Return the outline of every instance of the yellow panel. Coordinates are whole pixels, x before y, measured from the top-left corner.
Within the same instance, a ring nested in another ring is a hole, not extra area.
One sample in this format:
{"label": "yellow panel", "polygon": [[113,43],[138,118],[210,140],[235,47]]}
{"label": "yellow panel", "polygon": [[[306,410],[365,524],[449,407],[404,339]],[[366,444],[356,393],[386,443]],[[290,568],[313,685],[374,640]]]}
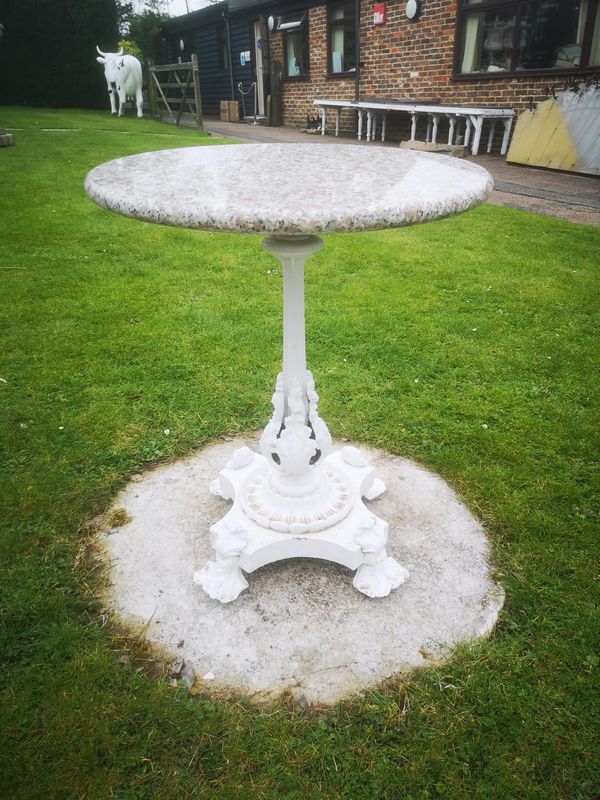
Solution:
{"label": "yellow panel", "polygon": [[557,102],[552,98],[539,104],[534,111],[525,111],[518,118],[507,158],[509,162],[566,170],[573,170],[577,167],[578,157],[577,150]]}

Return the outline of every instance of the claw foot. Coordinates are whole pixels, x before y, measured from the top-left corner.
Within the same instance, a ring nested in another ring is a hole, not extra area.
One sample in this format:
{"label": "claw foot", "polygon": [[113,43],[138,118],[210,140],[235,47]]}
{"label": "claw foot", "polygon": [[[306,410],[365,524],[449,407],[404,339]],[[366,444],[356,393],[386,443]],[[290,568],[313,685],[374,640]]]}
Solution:
{"label": "claw foot", "polygon": [[223,485],[220,476],[209,482],[209,490],[211,494],[215,496],[220,497],[225,500],[231,500],[232,498],[225,489]]}
{"label": "claw foot", "polygon": [[385,483],[380,479],[374,478],[372,482],[368,488],[363,492],[363,496],[368,500],[373,500],[380,496],[386,489]]}
{"label": "claw foot", "polygon": [[392,590],[397,588],[409,578],[409,572],[399,564],[394,558],[388,556],[374,564],[364,564],[359,567],[353,579],[353,585],[357,590],[371,598],[380,598],[389,595]]}
{"label": "claw foot", "polygon": [[392,590],[397,588],[409,578],[409,572],[393,558],[387,555],[386,548],[388,532],[388,524],[371,514],[363,522],[356,533],[355,540],[362,550],[364,561],[357,570],[353,580],[354,587],[362,593],[372,598],[379,598],[387,596]]}
{"label": "claw foot", "polygon": [[194,582],[200,586],[211,599],[217,600],[224,604],[234,601],[249,585],[237,563],[237,559],[226,559],[222,561],[208,561],[203,568],[195,572],[193,578]]}
{"label": "claw foot", "polygon": [[241,592],[249,586],[240,567],[240,555],[248,543],[248,533],[242,526],[233,521],[223,521],[211,528],[211,541],[216,553],[216,560],[207,562],[204,567],[194,573],[193,580],[212,598],[224,603],[231,602],[237,598]]}

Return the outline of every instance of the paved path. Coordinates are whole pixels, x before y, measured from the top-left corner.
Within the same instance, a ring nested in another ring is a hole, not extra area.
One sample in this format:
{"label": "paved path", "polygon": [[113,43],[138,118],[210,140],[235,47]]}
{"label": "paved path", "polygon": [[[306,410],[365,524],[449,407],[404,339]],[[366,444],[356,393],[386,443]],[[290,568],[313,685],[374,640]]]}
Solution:
{"label": "paved path", "polygon": [[[490,199],[490,203],[547,215],[573,222],[600,226],[600,178],[509,164],[502,157],[494,155],[478,155],[469,159],[487,168],[495,180],[495,188]],[[228,123],[215,120],[205,120],[205,129],[212,134],[250,142],[311,142],[324,145],[343,142],[356,143],[368,147],[398,147],[396,142],[358,142],[354,139],[308,134],[291,127],[267,127],[243,123]]]}

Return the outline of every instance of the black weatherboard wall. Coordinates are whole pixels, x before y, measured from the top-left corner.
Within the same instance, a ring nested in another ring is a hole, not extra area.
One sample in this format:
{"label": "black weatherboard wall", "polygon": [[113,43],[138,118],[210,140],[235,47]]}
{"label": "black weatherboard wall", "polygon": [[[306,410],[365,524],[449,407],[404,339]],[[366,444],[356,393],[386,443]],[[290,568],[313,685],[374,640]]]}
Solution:
{"label": "black weatherboard wall", "polygon": [[[227,3],[220,3],[189,15],[165,21],[161,27],[171,62],[175,63],[180,55],[184,61],[193,53],[197,53],[198,59],[203,114],[219,116],[219,100],[233,99],[242,100],[237,88],[239,82],[243,83],[245,90],[252,83],[254,71],[253,63],[254,55],[253,48],[252,23],[257,14],[236,15],[234,19],[227,20]],[[231,51],[232,74],[230,74],[228,53],[223,51],[223,44],[228,38],[228,26]],[[242,65],[240,61],[240,53],[250,51],[251,60]],[[182,39],[184,44],[183,53],[179,45]]]}

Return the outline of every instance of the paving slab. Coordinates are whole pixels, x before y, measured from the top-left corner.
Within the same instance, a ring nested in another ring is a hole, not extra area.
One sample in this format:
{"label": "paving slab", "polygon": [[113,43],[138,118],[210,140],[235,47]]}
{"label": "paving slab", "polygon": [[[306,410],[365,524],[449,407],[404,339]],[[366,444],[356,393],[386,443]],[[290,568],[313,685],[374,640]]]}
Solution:
{"label": "paving slab", "polygon": [[388,552],[411,572],[408,581],[383,599],[369,599],[352,587],[352,572],[330,562],[300,559],[277,562],[247,575],[249,588],[228,605],[209,599],[191,577],[212,556],[209,527],[223,516],[230,504],[210,493],[207,486],[239,446],[259,447],[255,436],[214,444],[180,461],[137,476],[116,499],[112,512],[119,511],[122,525],[102,534],[101,543],[109,568],[110,586],[106,600],[113,613],[193,670],[200,684],[246,693],[257,699],[271,699],[286,690],[310,703],[331,703],[397,674],[447,658],[455,645],[485,635],[493,628],[504,599],[503,589],[493,578],[486,535],[482,527],[444,481],[411,461],[377,450],[362,448],[388,490],[368,506],[391,525]]}

